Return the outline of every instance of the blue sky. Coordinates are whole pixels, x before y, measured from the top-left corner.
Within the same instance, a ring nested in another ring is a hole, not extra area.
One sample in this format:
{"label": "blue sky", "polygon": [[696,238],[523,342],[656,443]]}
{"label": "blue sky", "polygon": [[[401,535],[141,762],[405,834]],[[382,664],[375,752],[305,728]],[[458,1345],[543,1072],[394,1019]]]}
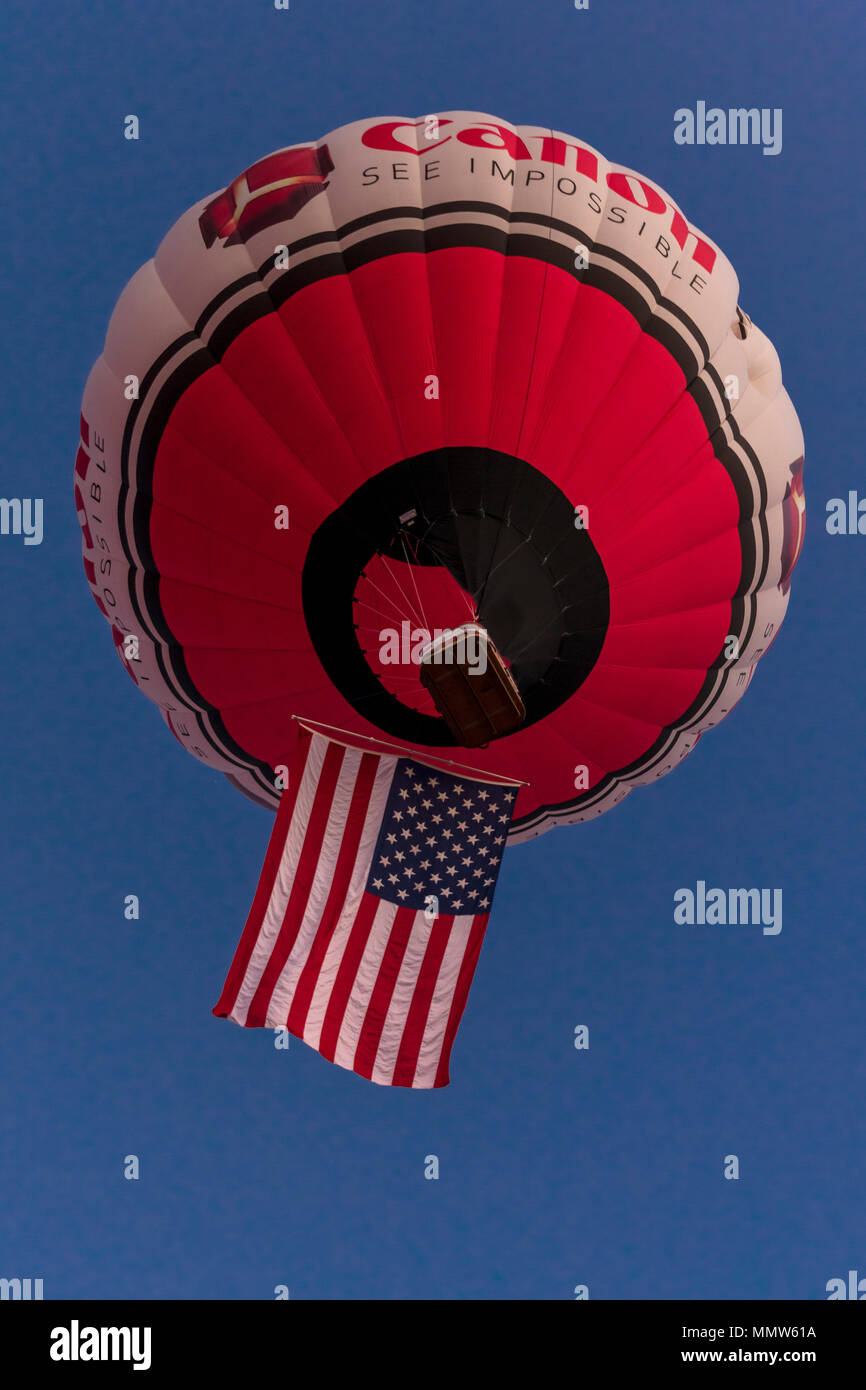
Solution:
{"label": "blue sky", "polygon": [[[9,0],[4,12],[2,143],[5,159],[2,495],[44,498],[44,543],[0,536],[3,597],[2,883],[4,1009],[0,1015],[0,1276],[43,1277],[46,1298],[269,1298],[284,1283],[294,1298],[567,1299],[583,1283],[593,1298],[822,1298],[827,1279],[866,1267],[863,810],[866,538],[826,534],[826,500],[865,486],[862,450],[862,7],[853,3],[696,6],[688,0],[593,0],[584,14],[564,0],[366,4],[296,0],[282,13],[263,0],[34,5]],[[509,850],[446,1091],[385,1091],[328,1064],[298,1041],[277,1053],[270,1033],[245,1033],[210,1016],[250,903],[272,819],[186,756],[124,674],[83,577],[71,485],[81,391],[118,293],[181,212],[265,153],[364,116],[469,108],[567,130],[658,182],[727,251],[741,278],[741,304],[775,343],[806,435],[807,536],[784,629],[738,709],[675,773],[595,823]],[[675,926],[672,894],[697,882],[783,888],[784,930]],[[751,147],[681,147],[672,140],[676,107],[708,105],[783,108],[784,150],[772,159]],[[140,142],[122,139],[124,115],[141,117]],[[140,1156],[140,1181],[123,1181],[123,1156]],[[141,896],[141,920],[124,921],[125,894]],[[723,1180],[723,1158],[739,1155],[741,1179]],[[578,1023],[590,1025],[589,1052],[571,1046]],[[425,1155],[439,1155],[440,1180],[424,1180]]]}

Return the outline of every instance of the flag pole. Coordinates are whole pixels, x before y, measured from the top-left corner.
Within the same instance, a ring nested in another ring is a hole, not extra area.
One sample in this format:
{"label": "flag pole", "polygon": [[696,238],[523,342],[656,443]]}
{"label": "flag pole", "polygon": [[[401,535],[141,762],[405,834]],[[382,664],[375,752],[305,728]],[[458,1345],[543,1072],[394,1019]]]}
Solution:
{"label": "flag pole", "polygon": [[[342,734],[353,740],[360,739],[397,752],[427,765],[427,755],[419,755],[418,750],[404,747],[370,736],[312,720],[304,716],[294,714],[290,717],[312,733],[320,729]],[[496,774],[491,774],[484,770],[471,767],[437,755],[431,754],[435,761],[471,774],[481,780],[496,785],[522,786],[529,787],[530,783],[521,779],[502,777]],[[343,745],[349,747],[357,747],[351,743]]]}

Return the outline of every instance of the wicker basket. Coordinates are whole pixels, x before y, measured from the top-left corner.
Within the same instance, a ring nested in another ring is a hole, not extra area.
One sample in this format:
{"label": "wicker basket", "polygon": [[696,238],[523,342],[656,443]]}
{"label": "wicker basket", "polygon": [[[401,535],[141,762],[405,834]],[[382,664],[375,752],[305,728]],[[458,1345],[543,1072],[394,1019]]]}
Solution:
{"label": "wicker basket", "polygon": [[[465,624],[430,642],[421,650],[419,679],[430,695],[452,734],[464,747],[478,747],[520,728],[525,719],[525,708],[516,684],[485,629],[476,623]],[[480,651],[486,660],[475,659]]]}

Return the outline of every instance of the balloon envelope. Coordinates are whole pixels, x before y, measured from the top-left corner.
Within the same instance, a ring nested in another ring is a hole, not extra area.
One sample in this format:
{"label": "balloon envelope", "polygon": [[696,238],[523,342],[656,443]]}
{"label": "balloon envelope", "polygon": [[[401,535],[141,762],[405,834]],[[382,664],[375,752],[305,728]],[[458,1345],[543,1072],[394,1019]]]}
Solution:
{"label": "balloon envelope", "polygon": [[527,714],[521,727],[463,758],[481,769],[523,779],[511,841],[596,815],[672,769],[740,698],[781,623],[803,534],[802,435],[772,345],[738,308],[738,280],[725,256],[652,181],[614,164],[574,136],[467,111],[433,117],[369,119],[266,157],[185,214],[123,292],[84,395],[75,485],[87,577],[127,670],[187,749],[256,800],[276,807],[299,715],[459,761],[461,751],[419,677],[418,654],[434,634],[477,619],[490,634],[517,684]]}

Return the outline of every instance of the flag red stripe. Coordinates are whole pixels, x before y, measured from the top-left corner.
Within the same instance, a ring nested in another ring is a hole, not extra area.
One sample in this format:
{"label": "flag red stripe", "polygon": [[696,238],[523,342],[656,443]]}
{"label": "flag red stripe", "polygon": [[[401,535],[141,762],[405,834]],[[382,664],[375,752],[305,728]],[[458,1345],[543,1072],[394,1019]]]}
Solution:
{"label": "flag red stripe", "polygon": [[218,1002],[212,1012],[219,1017],[228,1016],[232,1011],[249,964],[273,890],[312,742],[312,735],[301,726],[292,763],[288,786],[282,794],[253,903]]}
{"label": "flag red stripe", "polygon": [[455,989],[447,1024],[442,1049],[433,1087],[441,1087],[449,1084],[449,1065],[451,1048],[463,1013],[484,937],[489,914],[480,914],[474,919]]}
{"label": "flag red stripe", "polygon": [[291,1032],[302,1038],[308,1011],[318,980],[319,972],[345,904],[381,758],[367,751],[362,756],[356,779],[341,845],[334,871],[334,877],[319,927],[306,962],[297,981],[288,1015],[287,1025]]}
{"label": "flag red stripe", "polygon": [[354,985],[359,965],[368,941],[373,920],[382,900],[371,894],[364,893],[346,945],[334,983],[323,1023],[319,1046],[320,1053],[328,1060],[333,1062],[346,1007]]}
{"label": "flag red stripe", "polygon": [[324,840],[345,751],[342,745],[329,742],[318,780],[312,808],[302,848],[279,933],[250,1004],[245,1027],[265,1027],[272,992],[297,938],[319,865]]}
{"label": "flag red stripe", "polygon": [[374,1068],[378,1049],[393,993],[403,960],[418,914],[415,908],[400,907],[393,920],[387,944],[381,960],[376,980],[367,1008],[354,1056],[353,1070],[370,1080]]}
{"label": "flag red stripe", "polygon": [[427,945],[403,1031],[392,1083],[398,1086],[412,1086],[435,987],[454,921],[454,915],[438,916],[433,925]]}

